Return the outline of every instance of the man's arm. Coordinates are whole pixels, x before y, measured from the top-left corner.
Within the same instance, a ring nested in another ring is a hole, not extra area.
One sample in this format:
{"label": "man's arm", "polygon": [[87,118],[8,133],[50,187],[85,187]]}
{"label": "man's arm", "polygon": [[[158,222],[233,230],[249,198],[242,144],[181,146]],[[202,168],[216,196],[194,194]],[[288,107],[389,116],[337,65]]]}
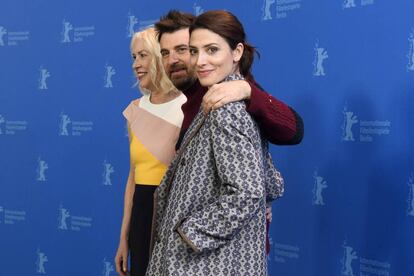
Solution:
{"label": "man's arm", "polygon": [[299,114],[292,108],[261,89],[258,84],[253,81],[249,81],[251,88],[251,93],[250,98],[246,102],[246,109],[255,120],[259,126],[264,136],[270,143],[278,145],[293,145],[298,144],[302,141],[304,133],[304,128],[303,121]]}
{"label": "man's arm", "polygon": [[242,100],[246,100],[247,110],[251,116],[255,119],[265,137],[270,143],[278,145],[292,145],[299,144],[303,138],[304,130],[302,118],[295,110],[261,89],[258,84],[253,81],[248,81],[237,80],[213,85],[204,96],[202,106],[206,113],[212,109],[216,109],[228,103]]}

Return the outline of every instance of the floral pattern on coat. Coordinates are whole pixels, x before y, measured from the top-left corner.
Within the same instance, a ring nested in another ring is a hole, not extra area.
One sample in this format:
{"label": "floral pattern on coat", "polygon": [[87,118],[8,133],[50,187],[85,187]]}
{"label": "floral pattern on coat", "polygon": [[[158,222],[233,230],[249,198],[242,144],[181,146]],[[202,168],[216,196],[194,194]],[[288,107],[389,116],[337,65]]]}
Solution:
{"label": "floral pattern on coat", "polygon": [[172,162],[164,178],[155,194],[152,253],[147,275],[267,275],[267,268],[265,248],[265,212],[266,202],[272,201],[283,194],[283,180],[274,166],[268,151],[267,142],[262,140],[258,127],[247,112],[243,101],[229,104],[211,112],[206,118],[201,110],[197,115],[185,136],[179,153]]}

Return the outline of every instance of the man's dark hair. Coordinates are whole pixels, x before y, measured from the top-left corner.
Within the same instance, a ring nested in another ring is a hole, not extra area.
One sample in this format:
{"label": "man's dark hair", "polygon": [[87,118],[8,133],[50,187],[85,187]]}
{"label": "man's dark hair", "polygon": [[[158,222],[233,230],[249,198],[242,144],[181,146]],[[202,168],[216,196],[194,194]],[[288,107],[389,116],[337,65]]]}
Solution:
{"label": "man's dark hair", "polygon": [[166,15],[161,17],[159,21],[155,24],[155,30],[157,31],[158,35],[158,41],[160,41],[161,37],[164,33],[172,33],[181,29],[189,28],[192,24],[194,21],[196,17],[190,13],[186,13],[175,10],[170,10]]}

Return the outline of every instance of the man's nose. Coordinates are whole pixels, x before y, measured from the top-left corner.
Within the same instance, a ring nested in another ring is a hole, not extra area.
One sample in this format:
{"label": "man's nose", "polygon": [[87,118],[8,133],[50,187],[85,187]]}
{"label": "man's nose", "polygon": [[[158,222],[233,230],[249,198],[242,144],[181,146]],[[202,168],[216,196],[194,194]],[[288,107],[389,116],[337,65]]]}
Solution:
{"label": "man's nose", "polygon": [[168,57],[168,62],[169,64],[173,64],[178,62],[178,57],[176,52],[174,51],[172,51]]}

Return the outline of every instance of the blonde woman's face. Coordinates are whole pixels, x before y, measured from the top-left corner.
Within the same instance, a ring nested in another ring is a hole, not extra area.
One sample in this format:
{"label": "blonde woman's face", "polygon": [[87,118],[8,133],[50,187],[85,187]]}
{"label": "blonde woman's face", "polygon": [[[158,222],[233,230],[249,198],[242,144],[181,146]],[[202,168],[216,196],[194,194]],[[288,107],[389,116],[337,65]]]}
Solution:
{"label": "blonde woman's face", "polygon": [[132,54],[133,62],[132,66],[140,87],[150,91],[153,91],[155,87],[151,79],[151,73],[150,68],[153,56],[151,54],[149,50],[144,47],[143,38],[138,38],[133,42],[132,49]]}

